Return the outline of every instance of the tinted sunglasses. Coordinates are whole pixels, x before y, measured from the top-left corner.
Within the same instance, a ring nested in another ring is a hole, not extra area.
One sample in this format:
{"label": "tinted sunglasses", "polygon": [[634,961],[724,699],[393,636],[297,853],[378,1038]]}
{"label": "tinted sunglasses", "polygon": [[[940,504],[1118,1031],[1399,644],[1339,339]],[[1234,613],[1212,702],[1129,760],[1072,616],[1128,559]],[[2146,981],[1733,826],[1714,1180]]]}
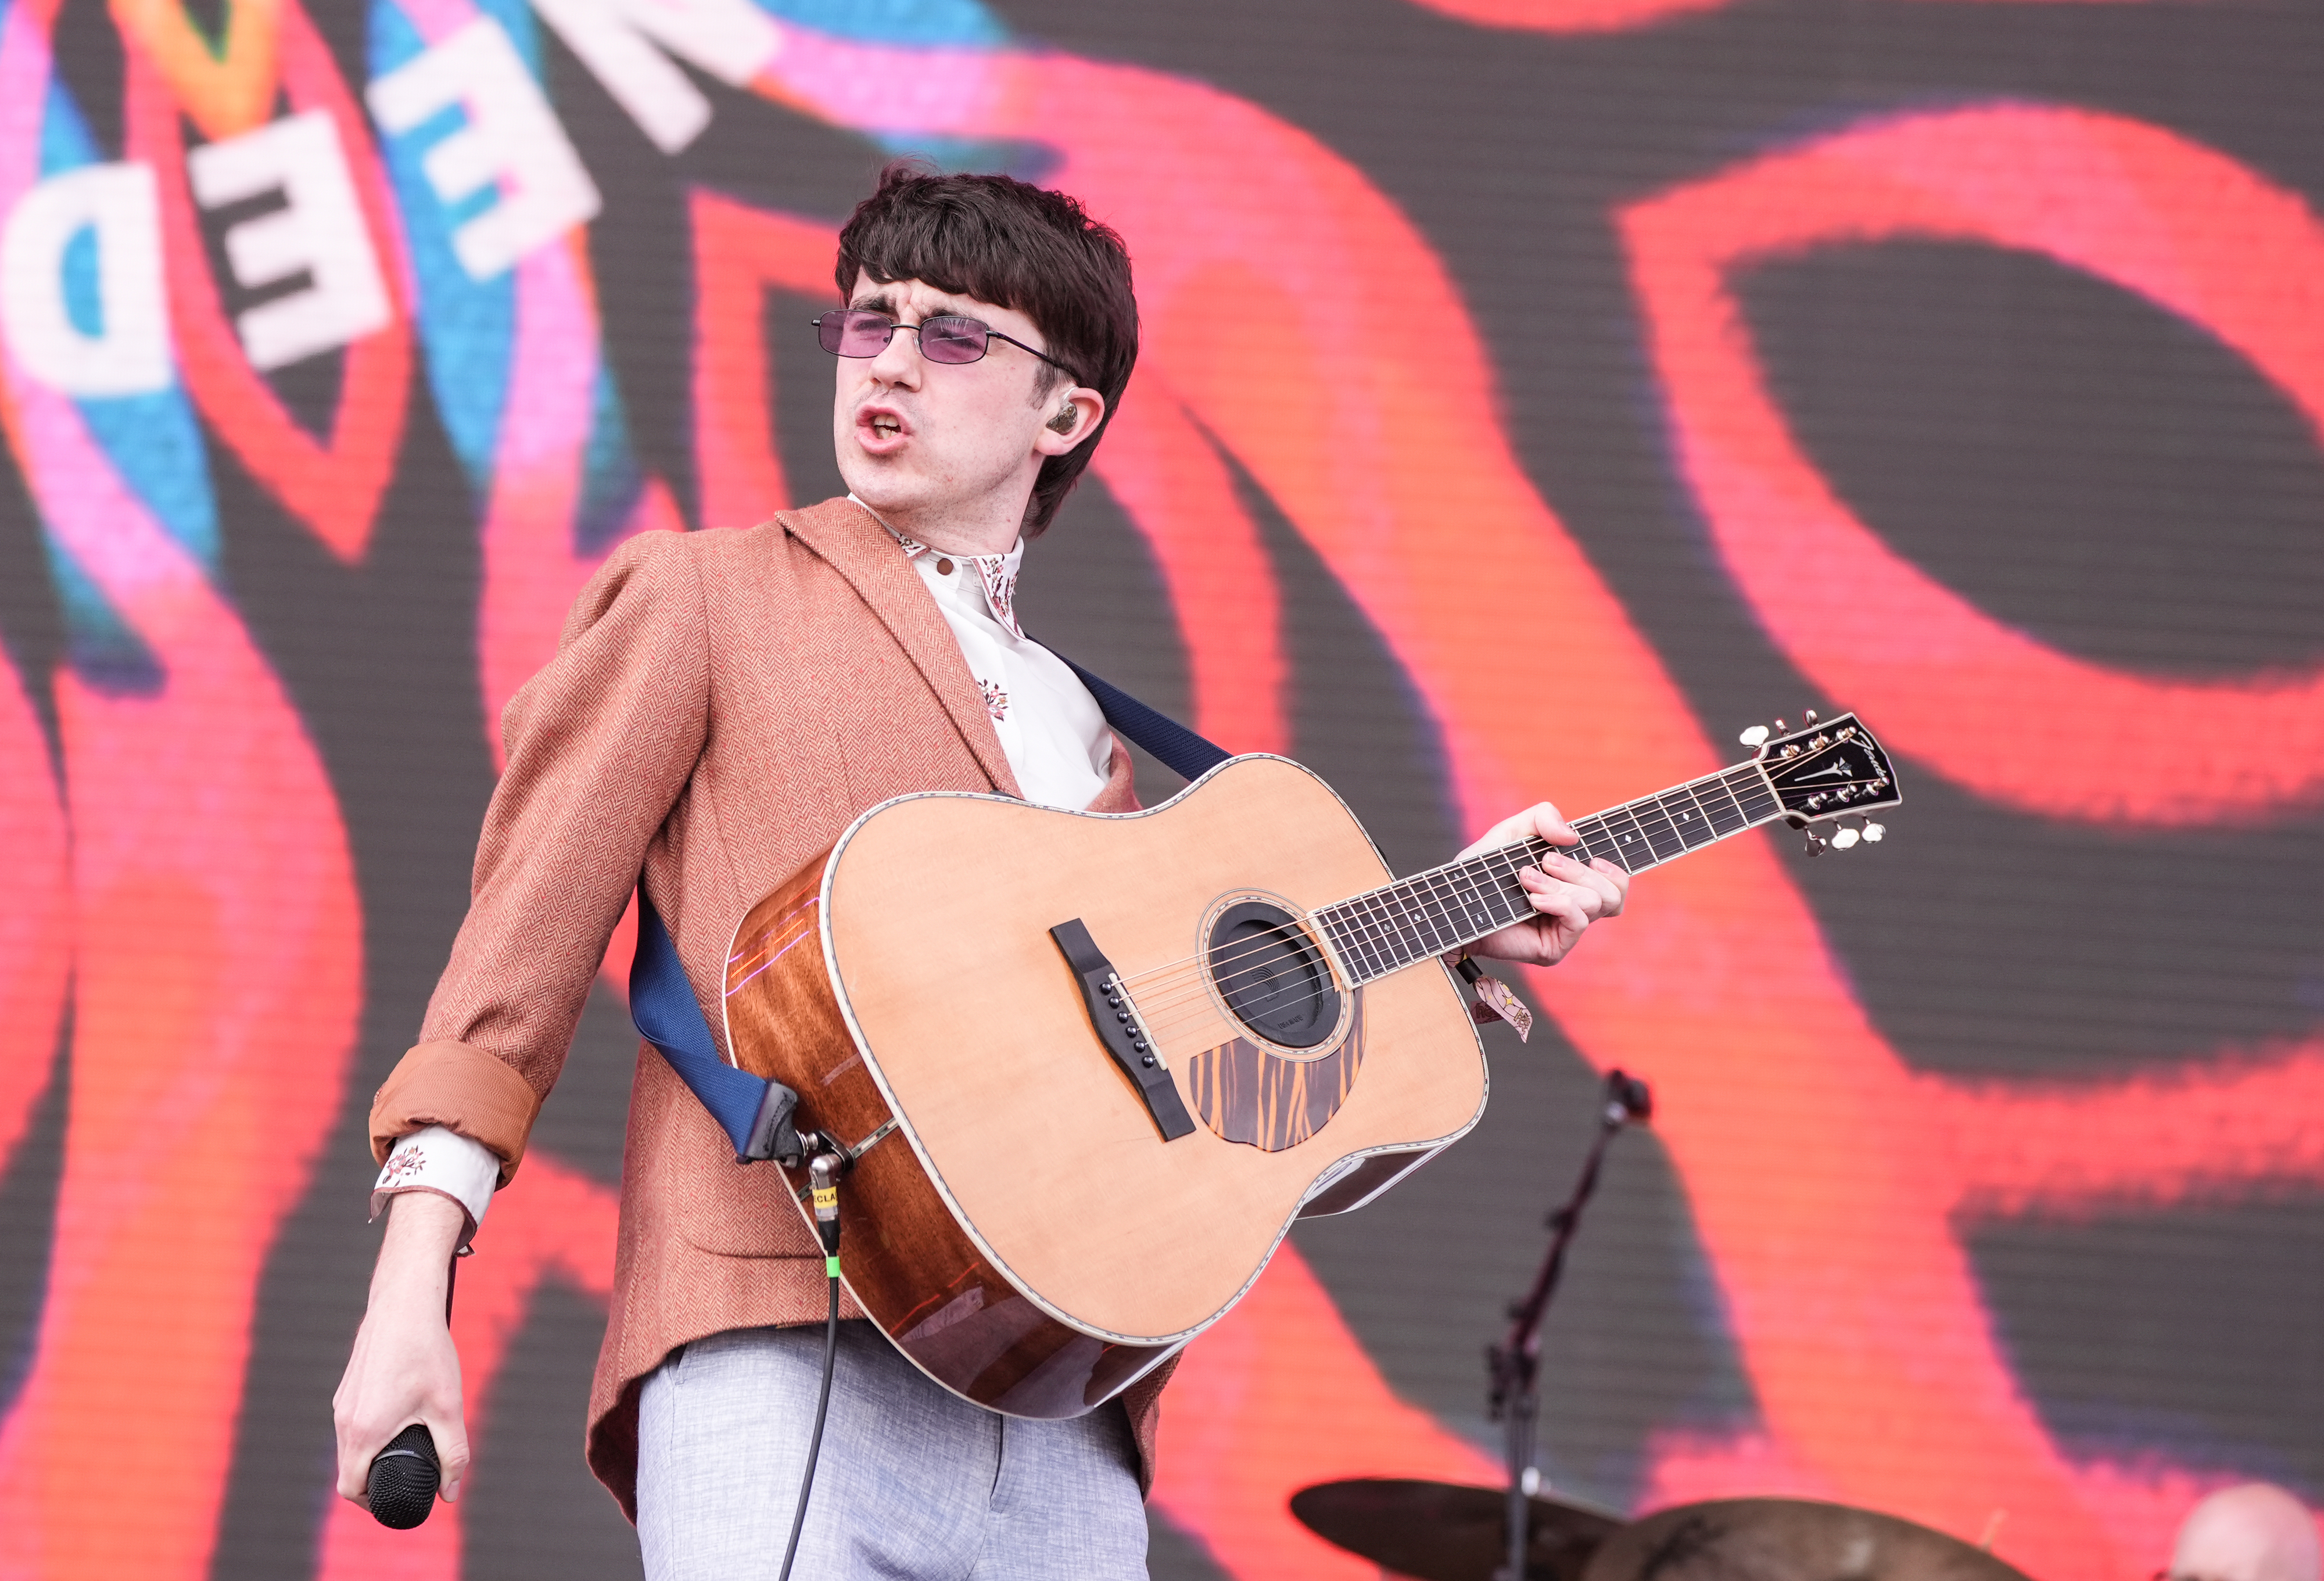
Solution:
{"label": "tinted sunglasses", "polygon": [[929,317],[917,325],[900,324],[878,312],[863,309],[843,309],[825,312],[811,321],[816,328],[820,346],[829,354],[853,358],[872,358],[881,354],[899,329],[915,331],[922,356],[933,363],[964,365],[986,356],[991,340],[1002,340],[1066,373],[1077,384],[1085,383],[1074,370],[1046,354],[974,319],[951,314]]}

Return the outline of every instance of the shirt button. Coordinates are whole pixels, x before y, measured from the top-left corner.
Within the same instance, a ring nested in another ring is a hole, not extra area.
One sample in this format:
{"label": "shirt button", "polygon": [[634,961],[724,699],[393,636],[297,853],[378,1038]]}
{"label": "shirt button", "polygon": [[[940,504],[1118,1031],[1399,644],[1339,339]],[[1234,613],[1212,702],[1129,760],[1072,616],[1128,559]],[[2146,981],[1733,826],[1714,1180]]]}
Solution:
{"label": "shirt button", "polygon": [[949,558],[939,558],[936,563],[936,568],[940,575],[948,577],[953,574],[954,568],[954,562]]}

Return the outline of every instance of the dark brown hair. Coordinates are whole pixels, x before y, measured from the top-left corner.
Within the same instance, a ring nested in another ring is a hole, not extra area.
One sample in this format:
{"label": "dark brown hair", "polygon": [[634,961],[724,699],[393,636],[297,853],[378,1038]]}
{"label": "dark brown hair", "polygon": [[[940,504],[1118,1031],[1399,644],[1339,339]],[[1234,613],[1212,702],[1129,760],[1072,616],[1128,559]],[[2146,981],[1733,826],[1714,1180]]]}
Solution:
{"label": "dark brown hair", "polygon": [[[859,272],[881,283],[911,280],[1022,312],[1042,331],[1049,354],[1104,397],[1107,408],[1099,430],[1069,453],[1043,461],[1021,527],[1028,539],[1044,531],[1085,467],[1120,399],[1138,354],[1138,320],[1129,254],[1118,233],[1093,219],[1069,196],[997,174],[941,174],[920,160],[893,160],[882,170],[875,193],[860,203],[841,233],[835,277],[844,301],[854,289]],[[1064,375],[1045,364],[1037,395],[1051,390]]]}

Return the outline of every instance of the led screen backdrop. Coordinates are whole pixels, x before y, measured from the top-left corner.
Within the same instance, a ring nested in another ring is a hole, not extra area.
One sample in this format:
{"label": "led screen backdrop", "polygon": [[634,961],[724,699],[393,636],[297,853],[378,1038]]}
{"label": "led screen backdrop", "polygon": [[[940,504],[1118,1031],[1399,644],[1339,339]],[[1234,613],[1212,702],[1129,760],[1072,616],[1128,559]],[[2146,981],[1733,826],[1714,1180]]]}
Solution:
{"label": "led screen backdrop", "polygon": [[1908,799],[1879,847],[1812,860],[1757,835],[1641,880],[1630,915],[1525,988],[1547,1016],[1530,1046],[1492,1034],[1493,1107],[1478,1133],[1374,1208],[1303,1227],[1245,1306],[1194,1346],[1167,1397],[1154,1550],[1161,1576],[1364,1576],[1283,1513],[1296,1487],[1361,1473],[1493,1480],[1481,1361],[1587,1141],[1596,1071],[1618,1065],[1655,1083],[1655,1128],[1621,1139],[1546,1338],[1544,1472],[1555,1489],[1628,1509],[1738,1492],[1821,1494],[1983,1536],[2044,1581],[2144,1576],[2200,1491],[2254,1475],[2324,1496],[2324,148],[2315,120],[2324,13],[2258,0],[1290,0],[1279,5],[783,0],[10,0],[0,16],[0,818],[11,881],[0,941],[0,1575],[51,1577],[612,1577],[636,1573],[625,1527],[580,1465],[581,1413],[606,1290],[632,1037],[613,976],[462,1282],[457,1327],[481,1459],[466,1501],[400,1536],[329,1498],[328,1399],[364,1298],[367,1097],[409,1040],[459,916],[503,701],[541,660],[591,568],[629,533],[742,524],[833,492],[826,364],[803,321],[827,301],[834,228],[893,152],[1060,184],[1125,234],[1138,264],[1146,354],[1092,474],[1027,570],[1032,629],[1233,748],[1292,753],[1333,780],[1408,871],[1532,797],[1584,811],[1732,761],[1737,729],[1807,707],[1858,708],[1897,756]]}

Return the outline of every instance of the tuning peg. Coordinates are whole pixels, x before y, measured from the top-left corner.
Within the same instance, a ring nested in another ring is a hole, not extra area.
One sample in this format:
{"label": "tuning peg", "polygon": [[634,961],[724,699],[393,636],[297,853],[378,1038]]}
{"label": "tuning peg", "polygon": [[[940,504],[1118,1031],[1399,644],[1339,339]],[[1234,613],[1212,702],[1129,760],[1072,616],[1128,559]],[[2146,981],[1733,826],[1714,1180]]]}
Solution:
{"label": "tuning peg", "polygon": [[1754,726],[1742,730],[1738,738],[1741,744],[1755,749],[1763,745],[1769,739],[1771,733],[1766,726]]}
{"label": "tuning peg", "polygon": [[1806,709],[1803,715],[1803,724],[1807,726],[1812,726],[1818,723],[1819,717],[1817,711],[1813,709]]}
{"label": "tuning peg", "polygon": [[1836,830],[1831,837],[1830,843],[1833,849],[1847,850],[1857,845],[1860,837],[1858,829],[1843,827]]}
{"label": "tuning peg", "polygon": [[1787,733],[1789,728],[1785,721],[1779,717],[1773,721],[1773,728],[1775,733],[1780,734]]}
{"label": "tuning peg", "polygon": [[1812,829],[1805,833],[1804,850],[1808,855],[1821,855],[1831,848],[1831,842],[1819,833]]}
{"label": "tuning peg", "polygon": [[1885,837],[1885,826],[1877,822],[1868,821],[1863,825],[1861,834],[1864,840],[1877,843]]}

